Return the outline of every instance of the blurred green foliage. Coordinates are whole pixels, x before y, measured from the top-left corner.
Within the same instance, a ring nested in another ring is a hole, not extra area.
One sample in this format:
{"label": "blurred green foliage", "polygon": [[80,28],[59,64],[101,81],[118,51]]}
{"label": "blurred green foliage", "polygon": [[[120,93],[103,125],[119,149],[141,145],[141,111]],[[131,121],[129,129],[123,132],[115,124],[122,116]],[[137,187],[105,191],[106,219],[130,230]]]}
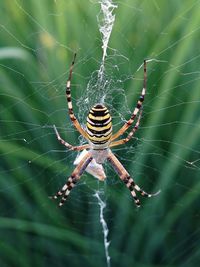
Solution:
{"label": "blurred green foliage", "polygon": [[[119,67],[119,79],[133,75],[136,79],[124,78],[124,87],[129,110],[133,109],[142,85],[142,71],[136,71],[145,58],[155,59],[148,64],[148,93],[145,101],[143,122],[137,135],[140,146],[135,150],[135,139],[125,146],[115,151],[139,185],[148,191],[153,191],[161,188],[162,193],[154,199],[141,199],[142,204],[141,210],[136,209],[129,193],[109,167],[107,184],[99,184],[90,175],[83,175],[82,184],[74,189],[64,207],[60,209],[48,197],[60,187],[73,169],[73,163],[76,153],[67,151],[57,142],[52,127],[53,123],[57,125],[63,137],[72,144],[78,144],[78,135],[66,117],[67,109],[64,93],[68,70],[74,51],[78,51],[78,57],[74,72],[73,85],[77,88],[73,90],[73,100],[80,99],[94,70],[98,69],[102,54],[101,41],[96,17],[99,13],[100,7],[97,1],[81,0],[46,0],[40,1],[28,0],[0,1],[0,4],[0,146],[1,159],[0,180],[1,201],[0,206],[0,267],[57,266],[92,266],[99,267],[106,266],[102,231],[99,216],[99,207],[96,199],[92,196],[98,187],[105,190],[104,196],[107,204],[105,215],[109,230],[111,266],[122,267],[180,266],[185,267],[198,266],[200,259],[199,197],[200,183],[199,159],[200,147],[200,110],[199,105],[200,97],[199,68],[200,50],[199,42],[200,36],[200,0],[148,1],[131,0],[119,1],[116,11],[116,19],[110,41],[108,53]],[[120,112],[125,110],[120,94],[115,95],[113,90],[113,108]],[[75,111],[80,117],[82,112],[74,102]],[[113,121],[118,124],[121,118],[116,117]],[[123,61],[119,54],[128,59]],[[128,119],[128,113],[123,115]]]}

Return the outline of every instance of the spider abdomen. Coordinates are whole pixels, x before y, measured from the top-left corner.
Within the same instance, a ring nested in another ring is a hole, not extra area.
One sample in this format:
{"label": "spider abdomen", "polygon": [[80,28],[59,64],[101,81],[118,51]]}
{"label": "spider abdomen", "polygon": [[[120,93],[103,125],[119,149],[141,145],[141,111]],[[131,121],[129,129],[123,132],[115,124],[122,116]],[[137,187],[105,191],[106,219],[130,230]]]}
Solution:
{"label": "spider abdomen", "polygon": [[88,138],[91,142],[92,143],[96,145],[99,145],[107,143],[110,139],[112,134],[112,119],[108,110],[104,105],[100,104],[96,104],[95,106],[90,109],[87,119],[87,132]]}

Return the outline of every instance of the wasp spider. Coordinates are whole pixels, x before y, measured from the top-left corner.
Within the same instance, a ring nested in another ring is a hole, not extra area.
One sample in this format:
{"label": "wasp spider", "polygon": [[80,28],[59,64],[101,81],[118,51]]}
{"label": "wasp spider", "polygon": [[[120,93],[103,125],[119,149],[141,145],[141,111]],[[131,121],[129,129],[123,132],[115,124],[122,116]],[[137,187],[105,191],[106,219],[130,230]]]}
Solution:
{"label": "wasp spider", "polygon": [[[76,54],[70,68],[69,77],[66,86],[66,95],[70,119],[75,127],[79,132],[88,142],[88,144],[77,146],[72,146],[60,137],[60,136],[54,124],[54,128],[58,141],[68,149],[78,151],[85,150],[87,151],[65,183],[63,187],[51,198],[56,199],[61,196],[59,206],[62,206],[66,200],[71,190],[76,184],[87,167],[94,162],[100,166],[107,160],[111,165],[130,191],[134,199],[135,203],[139,208],[140,202],[135,192],[139,192],[143,197],[152,197],[159,193],[151,194],[145,192],[137,185],[123,166],[113,153],[112,153],[110,148],[123,144],[129,141],[139,127],[142,111],[141,107],[145,97],[146,89],[147,72],[146,71],[146,60],[144,60],[144,73],[143,88],[140,97],[134,110],[130,118],[121,128],[117,133],[113,134],[112,131],[112,119],[108,109],[101,103],[99,103],[92,107],[87,117],[86,130],[82,128],[74,114],[72,105],[70,88],[71,84],[72,72],[75,60]],[[137,120],[135,125],[125,139],[115,140],[119,137],[132,125],[137,116]],[[95,176],[102,180],[106,178],[103,171],[103,175]]]}

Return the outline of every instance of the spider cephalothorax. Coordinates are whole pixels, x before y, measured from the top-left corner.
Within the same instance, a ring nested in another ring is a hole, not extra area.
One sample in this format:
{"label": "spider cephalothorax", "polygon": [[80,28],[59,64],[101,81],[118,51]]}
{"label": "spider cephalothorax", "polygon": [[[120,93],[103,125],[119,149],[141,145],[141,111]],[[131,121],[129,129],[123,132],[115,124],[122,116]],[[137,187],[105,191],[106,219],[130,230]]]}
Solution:
{"label": "spider cephalothorax", "polygon": [[[110,148],[128,142],[137,130],[139,126],[142,112],[142,103],[143,103],[146,91],[146,60],[144,60],[144,75],[143,88],[140,97],[134,110],[130,118],[120,129],[116,134],[112,134],[112,118],[107,108],[102,104],[97,104],[91,108],[87,117],[86,130],[82,128],[74,114],[71,99],[71,89],[70,91],[71,84],[72,72],[76,55],[75,55],[70,70],[66,88],[66,94],[70,119],[79,132],[88,142],[88,144],[77,146],[73,146],[71,145],[61,138],[55,126],[54,127],[58,141],[69,149],[79,151],[86,150],[86,152],[60,191],[59,191],[52,197],[55,199],[62,196],[59,206],[62,206],[66,200],[71,190],[78,181],[83,173],[90,164],[95,163],[102,165],[106,159],[110,163],[123,182],[124,182],[131,193],[137,206],[140,206],[140,202],[136,195],[136,191],[140,193],[142,196],[149,197],[153,196],[159,193],[153,194],[149,194],[144,191],[137,185],[123,166],[113,153],[112,153]],[[127,137],[116,141],[116,139],[125,133],[133,123],[137,116],[137,122],[127,136]],[[99,180],[103,180],[106,178],[103,172],[102,171],[96,176]],[[94,169],[93,171],[98,171]]]}

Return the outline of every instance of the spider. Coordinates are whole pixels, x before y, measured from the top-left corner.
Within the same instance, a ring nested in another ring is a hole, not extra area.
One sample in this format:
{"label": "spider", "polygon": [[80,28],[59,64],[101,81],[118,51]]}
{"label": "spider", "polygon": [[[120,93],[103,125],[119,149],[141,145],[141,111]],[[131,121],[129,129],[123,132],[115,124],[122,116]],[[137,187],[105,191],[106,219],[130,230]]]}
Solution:
{"label": "spider", "polygon": [[[140,202],[136,194],[138,192],[145,197],[151,197],[157,195],[159,192],[152,194],[147,193],[140,188],[134,181],[133,179],[113,153],[112,153],[110,148],[127,143],[132,138],[139,126],[142,113],[141,107],[145,97],[146,89],[147,72],[146,69],[147,61],[144,59],[144,69],[143,88],[136,106],[130,118],[120,129],[117,133],[113,134],[112,131],[112,118],[106,106],[101,103],[96,104],[91,108],[87,117],[86,129],[83,129],[74,114],[71,98],[71,83],[73,67],[75,62],[76,54],[74,54],[74,58],[71,65],[69,73],[69,77],[66,84],[66,95],[68,106],[69,116],[73,124],[78,131],[89,143],[79,146],[75,146],[71,145],[61,138],[61,137],[57,130],[55,125],[53,126],[58,140],[64,146],[71,150],[80,151],[86,149],[86,152],[73,171],[62,188],[51,198],[56,199],[61,196],[59,204],[61,207],[67,199],[73,187],[74,187],[89,164],[95,163],[100,166],[107,160],[112,166],[121,179],[130,191],[137,207],[140,207]],[[115,140],[126,132],[133,123],[137,116],[137,120],[135,125],[127,136],[127,137],[119,140]],[[98,180],[103,180],[107,177],[104,175],[99,175]]]}

